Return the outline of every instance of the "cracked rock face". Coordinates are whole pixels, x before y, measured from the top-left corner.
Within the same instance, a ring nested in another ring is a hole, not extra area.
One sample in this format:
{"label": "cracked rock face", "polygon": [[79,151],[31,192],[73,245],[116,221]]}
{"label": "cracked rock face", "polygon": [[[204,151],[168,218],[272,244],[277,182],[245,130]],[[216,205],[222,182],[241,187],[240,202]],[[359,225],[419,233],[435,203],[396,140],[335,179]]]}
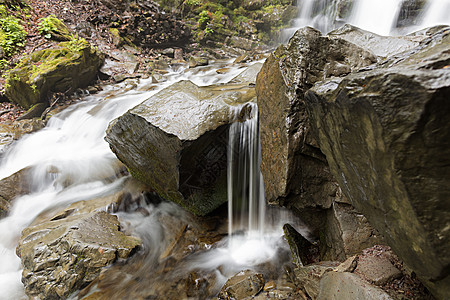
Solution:
{"label": "cracked rock face", "polygon": [[332,173],[352,205],[366,217],[372,226],[380,232],[395,252],[418,276],[437,298],[444,299],[450,294],[449,251],[450,235],[448,230],[450,189],[448,183],[450,172],[450,129],[448,119],[450,112],[449,98],[450,94],[450,27],[429,29],[430,35],[422,40],[418,47],[395,55],[362,71],[350,74],[333,85],[330,80],[319,83],[306,94],[306,103],[308,114],[319,141],[320,148],[326,156]]}
{"label": "cracked rock face", "polygon": [[120,202],[124,194],[119,193],[98,199],[90,203],[83,201],[77,202],[64,210],[50,215],[40,217],[31,225],[24,230],[17,249],[17,255],[21,257],[23,268],[22,278],[27,296],[43,299],[65,299],[74,291],[86,286],[99,275],[101,268],[109,265],[120,258],[127,258],[140,246],[141,242],[138,238],[128,236],[121,232],[118,218],[103,211],[99,210],[109,204]]}

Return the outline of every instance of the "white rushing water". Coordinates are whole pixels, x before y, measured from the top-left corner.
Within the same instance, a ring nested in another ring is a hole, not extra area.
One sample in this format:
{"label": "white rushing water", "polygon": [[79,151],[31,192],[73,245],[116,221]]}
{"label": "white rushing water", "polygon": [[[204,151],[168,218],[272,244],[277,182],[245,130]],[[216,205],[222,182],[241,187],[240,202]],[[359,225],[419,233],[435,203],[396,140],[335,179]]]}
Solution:
{"label": "white rushing water", "polygon": [[217,74],[216,69],[232,61],[218,62],[216,68],[207,67],[192,69],[181,68],[171,71],[166,75],[167,81],[161,83],[149,92],[145,92],[146,87],[152,86],[151,79],[142,80],[137,87],[126,92],[128,87],[126,82],[108,87],[97,95],[87,97],[81,102],[68,108],[52,117],[45,128],[35,133],[25,136],[7,149],[0,162],[0,178],[4,178],[26,167],[32,167],[31,176],[32,190],[30,194],[15,199],[9,215],[0,221],[0,299],[26,299],[20,279],[21,275],[20,259],[15,255],[15,249],[22,230],[40,213],[52,207],[69,204],[77,201],[90,199],[111,193],[120,186],[120,181],[103,180],[114,178],[117,170],[117,160],[104,139],[106,129],[110,121],[162,89],[177,81],[188,79],[201,86],[219,83],[226,83],[244,70],[232,65],[228,74]]}
{"label": "white rushing water", "polygon": [[[292,28],[285,30],[283,35],[284,43],[299,28],[306,26],[311,26],[320,30],[325,34],[332,30],[337,28],[345,23],[349,23],[365,30],[373,32],[380,35],[398,35],[410,33],[416,30],[436,25],[450,25],[450,0],[427,0],[423,8],[409,25],[402,27],[398,27],[397,23],[400,17],[402,4],[408,3],[413,4],[414,0],[356,0],[352,2],[345,0],[341,1],[337,0],[298,0],[299,15],[292,23]],[[343,3],[349,3],[349,12],[341,16],[339,11]],[[411,6],[405,5],[406,9],[402,12],[407,15]]]}

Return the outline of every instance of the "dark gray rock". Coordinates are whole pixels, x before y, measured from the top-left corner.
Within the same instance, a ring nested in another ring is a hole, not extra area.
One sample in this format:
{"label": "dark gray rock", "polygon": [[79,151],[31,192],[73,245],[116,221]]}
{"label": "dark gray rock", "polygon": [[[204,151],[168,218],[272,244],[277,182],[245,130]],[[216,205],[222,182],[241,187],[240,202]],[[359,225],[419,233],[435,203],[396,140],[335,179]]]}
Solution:
{"label": "dark gray rock", "polygon": [[351,74],[331,88],[323,88],[331,82],[318,83],[306,96],[308,113],[320,143],[320,148],[326,156],[331,169],[344,193],[356,209],[362,212],[372,225],[385,237],[386,241],[399,256],[417,275],[438,299],[445,299],[450,293],[450,275],[448,267],[450,262],[448,221],[450,217],[450,187],[448,183],[450,176],[450,129],[448,119],[450,108],[448,100],[450,96],[450,52],[450,32],[449,27],[431,31],[433,35],[423,40],[417,48],[391,57],[366,71]]}
{"label": "dark gray rock", "polygon": [[[106,138],[112,150],[127,167],[134,177],[149,185],[164,199],[176,202],[198,215],[206,215],[227,201],[226,173],[228,133],[228,124],[236,120],[234,105],[254,100],[254,89],[250,87],[230,86],[225,85],[206,87],[199,87],[189,81],[181,81],[161,91],[112,122],[108,128]],[[250,106],[244,106],[238,114],[245,119],[251,111]]]}
{"label": "dark gray rock", "polygon": [[[261,168],[265,183],[265,191],[268,202],[279,202],[300,209],[307,207],[329,208],[334,200],[339,197],[338,192],[338,186],[330,172],[325,157],[321,152],[311,130],[304,102],[303,94],[316,82],[335,75],[344,75],[351,71],[376,62],[376,57],[369,52],[353,44],[341,39],[334,39],[322,36],[318,30],[307,27],[298,31],[287,46],[281,46],[266,60],[261,71],[258,76],[256,88],[260,115],[262,158]],[[348,66],[347,71],[343,73],[338,64]]]}

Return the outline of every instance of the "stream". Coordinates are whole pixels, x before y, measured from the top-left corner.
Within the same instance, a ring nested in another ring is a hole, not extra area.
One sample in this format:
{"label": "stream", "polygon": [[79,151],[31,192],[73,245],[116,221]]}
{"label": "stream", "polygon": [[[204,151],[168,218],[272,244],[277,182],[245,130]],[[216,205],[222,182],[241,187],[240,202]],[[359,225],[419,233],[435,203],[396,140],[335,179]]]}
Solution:
{"label": "stream", "polygon": [[[21,281],[21,264],[15,249],[23,229],[42,212],[83,200],[109,195],[122,187],[124,178],[117,175],[120,164],[104,139],[109,122],[169,85],[180,80],[190,80],[199,86],[226,83],[245,70],[228,60],[214,62],[208,66],[191,69],[182,66],[171,68],[165,76],[166,80],[157,84],[152,83],[152,79],[135,79],[104,87],[104,90],[94,95],[88,95],[80,102],[69,107],[52,117],[45,128],[35,133],[25,136],[6,149],[0,161],[0,178],[4,178],[26,167],[31,167],[32,181],[32,192],[16,199],[7,217],[0,220],[0,299],[27,299]],[[306,236],[307,232],[289,212],[279,209],[266,209],[263,192],[263,184],[259,169],[259,153],[257,114],[253,119],[231,126],[228,173],[229,213],[228,236],[224,238],[213,248],[202,251],[183,260],[179,267],[169,272],[167,276],[177,276],[197,270],[201,272],[215,274],[215,282],[210,292],[217,293],[228,277],[243,269],[260,267],[265,264],[280,267],[290,259],[288,245],[282,238],[282,223],[293,223]],[[325,32],[335,28],[337,23],[349,22],[364,29],[383,35],[404,33],[439,23],[450,23],[450,0],[435,0],[427,2],[423,11],[411,25],[401,29],[396,27],[401,0],[356,0],[347,18],[335,23],[336,11],[323,9],[326,1],[305,0],[293,27],[284,32],[286,39],[298,28],[309,24]],[[159,268],[158,261],[167,242],[167,235],[158,220],[165,216],[189,223],[193,220],[183,209],[174,204],[164,202],[157,205],[144,203],[138,204],[150,211],[147,216],[132,211],[117,213],[126,231],[139,236],[144,244],[141,254],[131,259],[139,262],[135,264],[136,269],[127,269],[119,264],[117,273],[134,274],[114,282],[110,288],[118,296],[133,289],[158,289],[145,281],[139,281],[135,278],[144,278],[152,271]],[[237,184],[250,185],[247,204],[235,203],[233,195],[239,193]],[[219,74],[215,71],[225,66],[231,70],[225,74]],[[245,215],[234,212],[239,205],[245,205],[238,210]]]}
{"label": "stream", "polygon": [[[229,61],[216,61],[207,67],[170,69],[164,82],[152,85],[152,79],[129,80],[119,84],[107,86],[101,93],[85,97],[82,101],[65,109],[51,118],[44,129],[24,137],[7,149],[2,159],[0,169],[0,177],[4,178],[26,167],[32,167],[32,192],[15,200],[9,215],[0,221],[0,281],[1,299],[26,299],[21,281],[21,271],[20,260],[14,252],[22,230],[35,218],[44,211],[63,206],[82,200],[86,200],[111,194],[121,188],[123,179],[117,176],[118,161],[105,140],[105,131],[110,121],[118,117],[128,110],[162,89],[180,80],[190,80],[199,86],[226,83],[245,70]],[[191,262],[186,262],[187,269],[200,268],[212,271],[227,261],[228,270],[224,270],[217,282],[216,290],[226,281],[226,277],[248,267],[267,261],[274,257],[278,247],[287,249],[287,245],[279,241],[282,235],[281,224],[266,224],[265,229],[251,227],[259,233],[249,238],[242,235],[234,236],[229,244],[226,238],[220,247],[212,252],[198,256]],[[118,212],[121,222],[128,224],[129,231],[143,239],[144,249],[152,248],[152,251],[145,251],[146,263],[141,263],[140,270],[134,274],[147,273],[153,269],[165,243],[163,230],[157,219],[162,214],[176,215],[182,218],[188,218],[183,209],[172,203],[165,203],[161,206],[145,205],[150,214],[146,216],[136,213]],[[246,160],[253,160],[253,167],[258,184],[261,180],[258,168],[258,161],[246,154]],[[240,132],[250,124],[257,125],[257,121],[251,120],[232,130],[240,137]],[[257,132],[251,130],[245,134],[247,139],[257,139]],[[217,74],[216,70],[228,66],[231,70],[225,74]],[[238,143],[245,144],[244,137]],[[282,218],[286,222],[290,218],[286,216]],[[264,203],[264,197],[257,200]],[[161,245],[157,250],[153,245]],[[262,224],[263,217],[257,223]]]}

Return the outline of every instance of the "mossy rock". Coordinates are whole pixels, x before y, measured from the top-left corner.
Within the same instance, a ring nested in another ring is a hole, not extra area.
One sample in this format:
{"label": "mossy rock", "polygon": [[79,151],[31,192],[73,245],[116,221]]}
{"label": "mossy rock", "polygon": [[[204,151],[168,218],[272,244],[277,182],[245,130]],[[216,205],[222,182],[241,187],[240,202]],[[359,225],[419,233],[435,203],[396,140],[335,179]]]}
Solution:
{"label": "mossy rock", "polygon": [[98,70],[103,62],[103,55],[96,49],[91,47],[89,43],[82,39],[76,39],[69,42],[62,42],[58,46],[48,49],[41,50],[33,53],[22,61],[18,66],[7,74],[6,79],[6,85],[5,93],[9,100],[27,109],[38,103],[48,103],[48,96],[53,92],[70,92],[75,90],[80,87],[84,87],[94,80]]}
{"label": "mossy rock", "polygon": [[60,41],[69,41],[73,39],[73,35],[68,28],[61,20],[54,16],[52,15],[47,17],[40,20],[40,28],[39,30],[41,34],[45,35],[45,37],[53,40]]}

